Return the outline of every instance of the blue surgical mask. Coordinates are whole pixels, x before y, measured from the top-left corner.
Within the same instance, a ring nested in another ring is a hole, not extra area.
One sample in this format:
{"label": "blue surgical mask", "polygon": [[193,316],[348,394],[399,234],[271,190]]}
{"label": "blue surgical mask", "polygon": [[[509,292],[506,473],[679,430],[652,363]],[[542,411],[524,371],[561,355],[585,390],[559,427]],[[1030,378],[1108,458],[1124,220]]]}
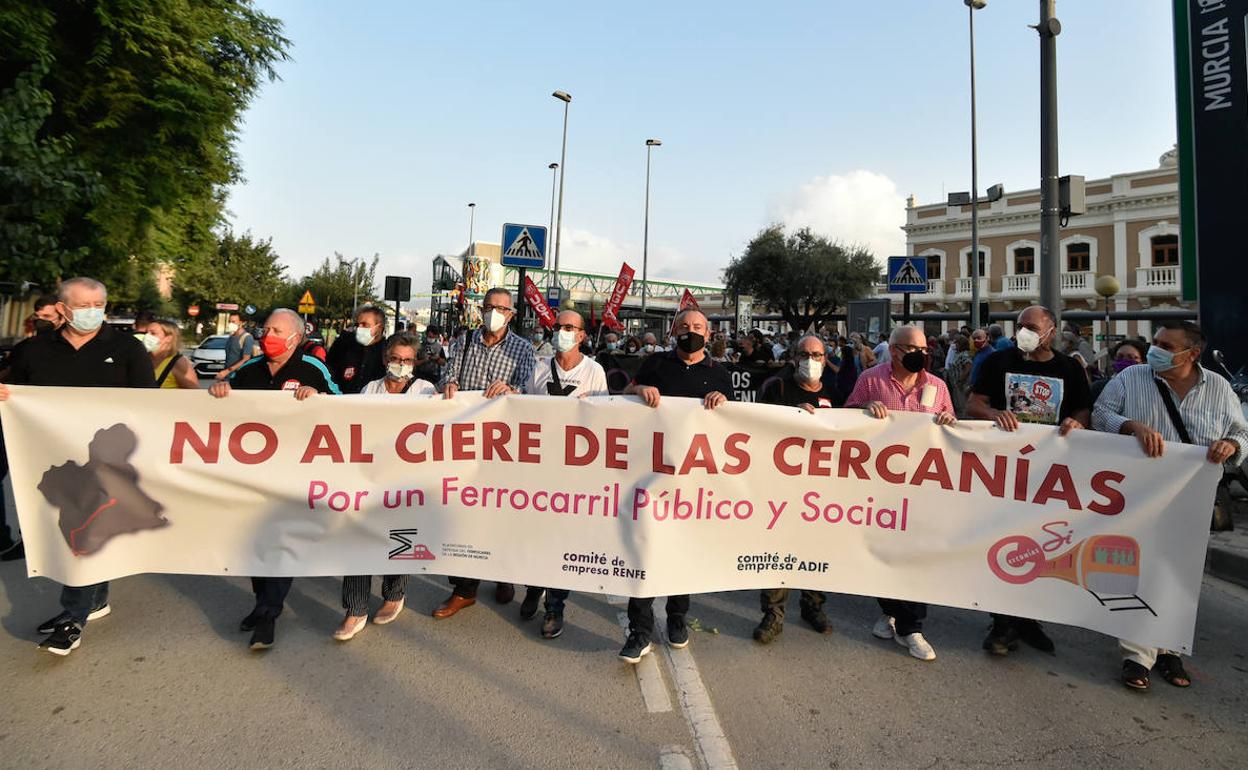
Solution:
{"label": "blue surgical mask", "polygon": [[88,333],[98,330],[103,323],[105,315],[105,309],[97,307],[88,307],[84,308],[71,308],[72,318],[68,321],[69,325],[79,332]]}
{"label": "blue surgical mask", "polygon": [[1159,373],[1167,371],[1175,367],[1174,359],[1176,355],[1186,351],[1187,349],[1181,351],[1173,352],[1166,350],[1155,345],[1151,345],[1146,356],[1147,361],[1154,371]]}

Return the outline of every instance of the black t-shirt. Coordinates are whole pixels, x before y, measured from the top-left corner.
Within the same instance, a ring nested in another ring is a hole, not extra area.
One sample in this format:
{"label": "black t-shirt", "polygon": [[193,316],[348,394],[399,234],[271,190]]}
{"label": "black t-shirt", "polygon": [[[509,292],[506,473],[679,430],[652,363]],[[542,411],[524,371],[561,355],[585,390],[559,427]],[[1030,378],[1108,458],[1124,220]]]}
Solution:
{"label": "black t-shirt", "polygon": [[646,356],[633,380],[634,384],[656,387],[663,396],[702,398],[712,392],[720,392],[729,400],[735,400],[731,374],[724,366],[714,361],[707,354],[696,364],[687,364],[680,358],[677,351],[666,351]]}
{"label": "black t-shirt", "polygon": [[380,341],[368,346],[361,345],[352,333],[339,335],[328,352],[326,362],[335,381],[346,394],[359,393],[368,383],[380,378],[386,373],[383,358],[385,343]]}
{"label": "black t-shirt", "polygon": [[232,388],[243,390],[274,390],[293,391],[304,385],[313,387],[320,393],[340,394],[341,390],[334,382],[329,371],[323,363],[313,356],[296,353],[275,373],[271,373],[265,356],[254,357],[236,371],[229,380]]}
{"label": "black t-shirt", "polygon": [[994,409],[1012,411],[1021,421],[1056,425],[1079,410],[1091,409],[1092,405],[1089,382],[1081,365],[1071,357],[1055,351],[1052,359],[1043,362],[1028,360],[1018,348],[1011,347],[991,354],[981,364],[978,376],[972,387],[972,392],[986,396]]}
{"label": "black t-shirt", "polygon": [[740,359],[740,363],[746,364],[761,365],[774,361],[774,356],[770,346],[765,343],[756,346],[750,353],[741,355]]}
{"label": "black t-shirt", "polygon": [[42,333],[27,340],[19,346],[20,353],[15,354],[7,379],[10,384],[29,385],[84,387],[156,387],[153,364],[142,343],[131,334],[120,332],[105,324],[95,336],[80,348],[75,349],[60,330]]}
{"label": "black t-shirt", "polygon": [[829,408],[843,406],[846,397],[836,388],[835,384],[824,380],[819,391],[805,390],[797,380],[790,374],[778,380],[776,385],[768,388],[763,394],[762,403],[797,406],[805,403],[817,408]]}

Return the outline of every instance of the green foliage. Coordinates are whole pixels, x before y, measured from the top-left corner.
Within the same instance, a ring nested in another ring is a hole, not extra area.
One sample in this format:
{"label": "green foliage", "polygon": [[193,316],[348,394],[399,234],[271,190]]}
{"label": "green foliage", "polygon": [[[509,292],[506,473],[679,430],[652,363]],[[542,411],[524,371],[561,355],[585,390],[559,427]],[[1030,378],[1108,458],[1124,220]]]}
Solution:
{"label": "green foliage", "polygon": [[791,327],[800,331],[817,327],[833,313],[851,300],[868,296],[872,285],[881,279],[881,271],[870,252],[858,245],[847,246],[815,234],[807,227],[787,236],[782,225],[772,225],[759,233],[748,245],[745,253],[731,261],[723,276],[730,291],[754,296],[755,300],[780,312]]}
{"label": "green foliage", "polygon": [[1,253],[15,257],[0,266],[0,276],[48,284],[71,274],[90,274],[110,284],[110,296],[133,298],[160,260],[176,266],[211,254],[216,246],[213,230],[221,221],[224,188],[241,177],[233,149],[242,113],[265,80],[277,77],[273,66],[288,58],[280,22],[257,11],[248,0],[29,0],[0,9],[0,186],[10,204],[0,215]]}
{"label": "green foliage", "polygon": [[327,257],[310,275],[292,284],[287,306],[294,308],[305,290],[311,292],[317,304],[317,317],[335,321],[351,318],[354,298],[358,305],[376,304],[378,300],[376,292],[376,271],[380,256],[374,254],[370,262],[363,259],[348,261],[341,253],[335,252],[332,259]]}
{"label": "green foliage", "polygon": [[260,240],[253,237],[250,232],[239,235],[227,230],[218,239],[212,252],[205,256],[196,255],[182,261],[178,266],[174,281],[176,297],[183,306],[200,304],[204,314],[209,315],[217,302],[232,302],[243,306],[251,304],[262,310],[280,305],[287,299],[290,289],[285,276],[285,268],[272,248],[271,240]]}

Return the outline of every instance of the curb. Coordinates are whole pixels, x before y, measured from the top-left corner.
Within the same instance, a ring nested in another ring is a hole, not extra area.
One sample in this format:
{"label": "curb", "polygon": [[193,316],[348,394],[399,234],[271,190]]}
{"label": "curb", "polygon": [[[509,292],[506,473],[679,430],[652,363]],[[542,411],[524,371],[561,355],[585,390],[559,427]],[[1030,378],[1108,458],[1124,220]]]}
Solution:
{"label": "curb", "polygon": [[1248,587],[1248,552],[1211,545],[1208,550],[1205,571],[1213,576],[1244,587]]}

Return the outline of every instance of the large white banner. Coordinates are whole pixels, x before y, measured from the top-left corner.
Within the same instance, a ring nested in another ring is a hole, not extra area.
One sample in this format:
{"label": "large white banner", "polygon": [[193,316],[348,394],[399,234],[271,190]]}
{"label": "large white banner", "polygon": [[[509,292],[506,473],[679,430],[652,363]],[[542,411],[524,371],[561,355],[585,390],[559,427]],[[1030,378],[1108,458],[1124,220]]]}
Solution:
{"label": "large white banner", "polygon": [[710,413],[694,400],[665,398],[657,410],[625,397],[581,400],[510,395],[491,401],[466,393],[451,401],[389,396],[317,396],[300,403],[282,392],[236,392],[220,401],[203,392],[12,387],[12,398],[0,406],[30,574],[81,585],[143,572],[270,576],[412,573],[448,574],[633,596],[790,586],[996,611],[1071,624],[1148,644],[1190,651],[1218,466],[1208,464],[1201,448],[1170,445],[1162,458],[1145,458],[1132,438],[1081,431],[1060,438],[1052,428],[1027,426],[1008,434],[984,422],[937,427],[927,415],[896,414],[879,421],[854,410],[824,410],[813,416],[795,408],[729,403]]}

